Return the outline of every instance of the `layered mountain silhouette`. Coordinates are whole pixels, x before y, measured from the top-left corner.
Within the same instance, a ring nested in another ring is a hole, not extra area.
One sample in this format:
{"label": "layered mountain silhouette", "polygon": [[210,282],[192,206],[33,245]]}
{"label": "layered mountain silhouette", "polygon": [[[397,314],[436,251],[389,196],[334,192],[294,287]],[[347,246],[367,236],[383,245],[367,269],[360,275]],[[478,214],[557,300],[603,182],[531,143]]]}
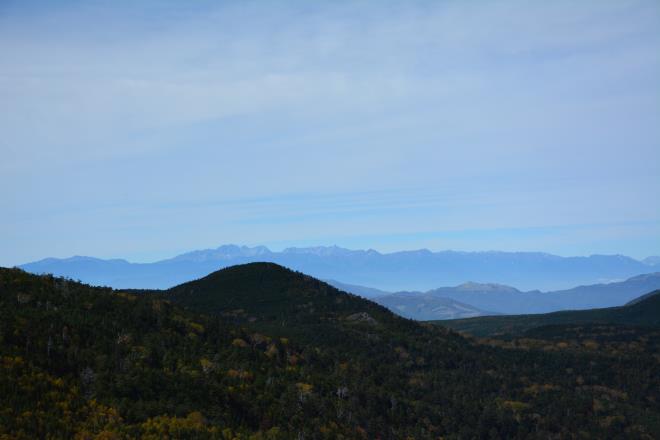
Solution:
{"label": "layered mountain silhouette", "polygon": [[398,292],[394,293],[368,287],[343,283],[335,280],[329,280],[326,282],[339,289],[369,299],[386,307],[393,312],[401,316],[412,319],[422,320],[455,319],[496,314],[498,313],[485,311],[468,304],[448,298],[441,297],[425,292]]}
{"label": "layered mountain silhouette", "polygon": [[153,263],[130,263],[124,260],[105,260],[88,257],[75,257],[64,259],[50,258],[22,265],[21,268],[33,273],[50,273],[82,280],[88,283],[119,288],[167,288],[189,280],[199,278],[224,267],[252,262],[271,262],[324,279],[339,280],[344,283],[368,286],[386,291],[419,290],[424,291],[442,286],[457,285],[469,281],[510,285],[522,290],[556,290],[581,285],[618,281],[640,274],[657,271],[653,265],[620,255],[594,255],[587,257],[562,257],[545,253],[525,252],[469,252],[416,250],[390,253],[382,253],[372,250],[352,250],[336,247],[289,248],[276,253],[263,246],[253,247],[226,245],[218,248],[191,252]]}
{"label": "layered mountain silhouette", "polygon": [[431,290],[428,294],[464,302],[472,305],[480,309],[509,314],[534,313],[542,313],[570,309],[585,309],[618,306],[626,303],[644,293],[660,288],[660,272],[639,275],[620,282],[580,286],[570,289],[546,292],[534,291],[523,292],[508,286],[499,285],[470,283],[451,288],[442,288]]}
{"label": "layered mountain silhouette", "polygon": [[624,306],[576,311],[564,311],[545,314],[506,316],[492,316],[457,320],[439,321],[438,324],[477,336],[512,335],[523,335],[533,329],[549,326],[611,324],[633,326],[660,327],[660,290],[656,290],[633,300]]}
{"label": "layered mountain silhouette", "polygon": [[329,281],[335,286],[349,292],[366,297],[370,294],[372,300],[387,307],[394,312],[406,317],[419,320],[453,319],[496,314],[515,314],[544,313],[562,310],[576,310],[620,306],[645,293],[660,288],[660,272],[634,276],[622,282],[581,286],[566,290],[543,292],[537,290],[524,292],[512,287],[498,284],[469,282],[453,287],[444,287],[424,292],[404,292],[390,293],[361,286],[350,285]]}
{"label": "layered mountain silhouette", "polygon": [[372,300],[382,305],[401,316],[422,321],[442,319],[454,319],[497,314],[495,313],[482,310],[470,305],[448,298],[441,297],[428,293],[402,292],[378,297]]}

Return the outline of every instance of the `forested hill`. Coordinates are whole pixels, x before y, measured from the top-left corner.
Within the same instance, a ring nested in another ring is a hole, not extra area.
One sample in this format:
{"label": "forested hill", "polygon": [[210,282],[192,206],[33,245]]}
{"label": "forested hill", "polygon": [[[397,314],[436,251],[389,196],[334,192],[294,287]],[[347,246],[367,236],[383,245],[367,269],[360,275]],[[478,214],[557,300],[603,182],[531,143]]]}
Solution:
{"label": "forested hill", "polygon": [[398,317],[384,307],[355,295],[342,292],[326,283],[272,263],[251,263],[219,270],[199,280],[186,283],[166,291],[167,297],[178,304],[199,312],[219,314],[228,320],[238,323],[248,323],[251,327],[288,337],[295,337],[303,341],[327,346],[335,344],[343,347],[349,340],[353,348],[367,341],[358,336],[365,332],[373,335],[392,330],[399,332],[414,332],[421,327],[417,324]]}
{"label": "forested hill", "polygon": [[567,350],[504,349],[471,342],[449,330],[396,317],[380,306],[341,292],[318,281],[275,265],[253,264],[229,269],[169,291],[137,293],[98,288],[59,278],[31,275],[17,269],[0,269],[0,438],[183,438],[264,439],[541,438],[581,436],[595,438],[657,438],[660,434],[660,365],[654,355],[638,351],[607,353]]}
{"label": "forested hill", "polygon": [[496,316],[488,316],[454,320],[433,321],[437,324],[480,337],[502,335],[521,335],[532,329],[552,325],[607,324],[615,324],[631,326],[643,326],[660,327],[660,290],[657,290],[634,300],[624,306],[598,309],[571,311],[565,311],[543,314]]}

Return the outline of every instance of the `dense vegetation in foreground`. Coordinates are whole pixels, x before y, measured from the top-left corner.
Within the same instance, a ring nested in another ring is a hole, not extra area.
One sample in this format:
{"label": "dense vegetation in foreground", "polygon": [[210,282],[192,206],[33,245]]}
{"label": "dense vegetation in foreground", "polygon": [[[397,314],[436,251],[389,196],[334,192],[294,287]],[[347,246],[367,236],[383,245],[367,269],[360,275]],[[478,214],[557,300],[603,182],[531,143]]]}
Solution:
{"label": "dense vegetation in foreground", "polygon": [[271,264],[252,264],[225,269],[205,278],[164,292],[113,291],[48,276],[34,276],[17,269],[0,269],[0,438],[217,438],[221,439],[450,438],[657,438],[660,434],[660,362],[656,339],[645,340],[652,349],[620,347],[616,353],[554,343],[552,349],[471,341],[444,328],[398,318],[381,306],[337,290],[317,280]]}
{"label": "dense vegetation in foreground", "polygon": [[571,311],[565,311],[543,314],[492,316],[479,317],[451,320],[433,321],[437,324],[479,337],[492,336],[523,336],[529,331],[546,326],[606,324],[614,324],[626,326],[635,326],[660,328],[660,290],[645,295],[623,306],[598,309]]}

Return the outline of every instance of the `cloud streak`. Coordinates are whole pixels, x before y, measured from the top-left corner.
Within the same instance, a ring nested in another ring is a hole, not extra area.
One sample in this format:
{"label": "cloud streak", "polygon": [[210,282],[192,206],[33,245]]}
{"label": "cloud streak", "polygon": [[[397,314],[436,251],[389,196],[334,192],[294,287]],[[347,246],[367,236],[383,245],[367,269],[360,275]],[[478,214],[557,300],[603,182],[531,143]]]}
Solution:
{"label": "cloud streak", "polygon": [[[109,251],[100,238],[87,250],[73,246],[69,252],[125,256],[155,246],[130,230],[135,216],[162,225],[158,230],[175,240],[171,249],[210,245],[222,241],[254,243],[252,225],[261,224],[263,241],[294,241],[305,220],[305,240],[331,241],[379,230],[381,235],[447,230],[469,223],[469,230],[590,224],[604,217],[629,224],[660,219],[660,206],[651,202],[660,188],[660,60],[656,55],[660,49],[660,7],[653,1],[614,1],[530,3],[521,1],[465,2],[240,2],[205,2],[70,2],[53,4],[7,3],[0,11],[0,152],[0,199],[6,208],[3,237],[13,244],[0,255],[0,263],[9,264],[50,254],[77,239],[86,244],[97,231],[93,225],[122,231]],[[617,233],[600,228],[601,247],[641,255],[660,247],[658,234],[647,230],[647,245],[622,246]],[[184,233],[186,218],[196,227],[203,223],[204,235]],[[344,229],[332,228],[315,217],[330,216]],[[247,201],[239,204],[216,204],[218,200]],[[247,200],[272,200],[256,207]],[[164,219],[161,206],[170,206]]]}

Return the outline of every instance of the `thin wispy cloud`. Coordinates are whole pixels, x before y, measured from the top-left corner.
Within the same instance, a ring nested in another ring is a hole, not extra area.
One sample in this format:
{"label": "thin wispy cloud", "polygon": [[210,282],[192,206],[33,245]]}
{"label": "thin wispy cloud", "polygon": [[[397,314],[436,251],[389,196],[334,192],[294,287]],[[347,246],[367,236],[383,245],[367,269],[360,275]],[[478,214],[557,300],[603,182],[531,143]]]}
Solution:
{"label": "thin wispy cloud", "polygon": [[[474,2],[205,2],[193,3],[72,1],[52,3],[9,2],[0,7],[0,140],[0,199],[4,204],[2,264],[13,264],[37,257],[78,253],[111,256],[166,253],[223,242],[312,242],[386,248],[423,245],[422,231],[521,229],[601,223],[613,224],[660,221],[660,206],[653,201],[660,189],[660,34],[660,7],[653,1],[534,2],[512,1]],[[634,231],[644,237],[623,244],[620,229],[596,228],[596,238],[583,241],[583,253],[609,251],[643,256],[660,248],[658,227]],[[581,235],[574,233],[575,247],[527,237],[527,247],[564,253],[579,250]],[[493,235],[484,247],[506,247],[512,240]],[[166,244],[145,233],[149,226],[171,242]],[[386,236],[413,236],[407,244]],[[445,247],[441,239],[429,241],[428,247]],[[376,231],[379,238],[357,240]],[[463,248],[480,247],[467,239]],[[445,244],[462,248],[459,240]]]}

